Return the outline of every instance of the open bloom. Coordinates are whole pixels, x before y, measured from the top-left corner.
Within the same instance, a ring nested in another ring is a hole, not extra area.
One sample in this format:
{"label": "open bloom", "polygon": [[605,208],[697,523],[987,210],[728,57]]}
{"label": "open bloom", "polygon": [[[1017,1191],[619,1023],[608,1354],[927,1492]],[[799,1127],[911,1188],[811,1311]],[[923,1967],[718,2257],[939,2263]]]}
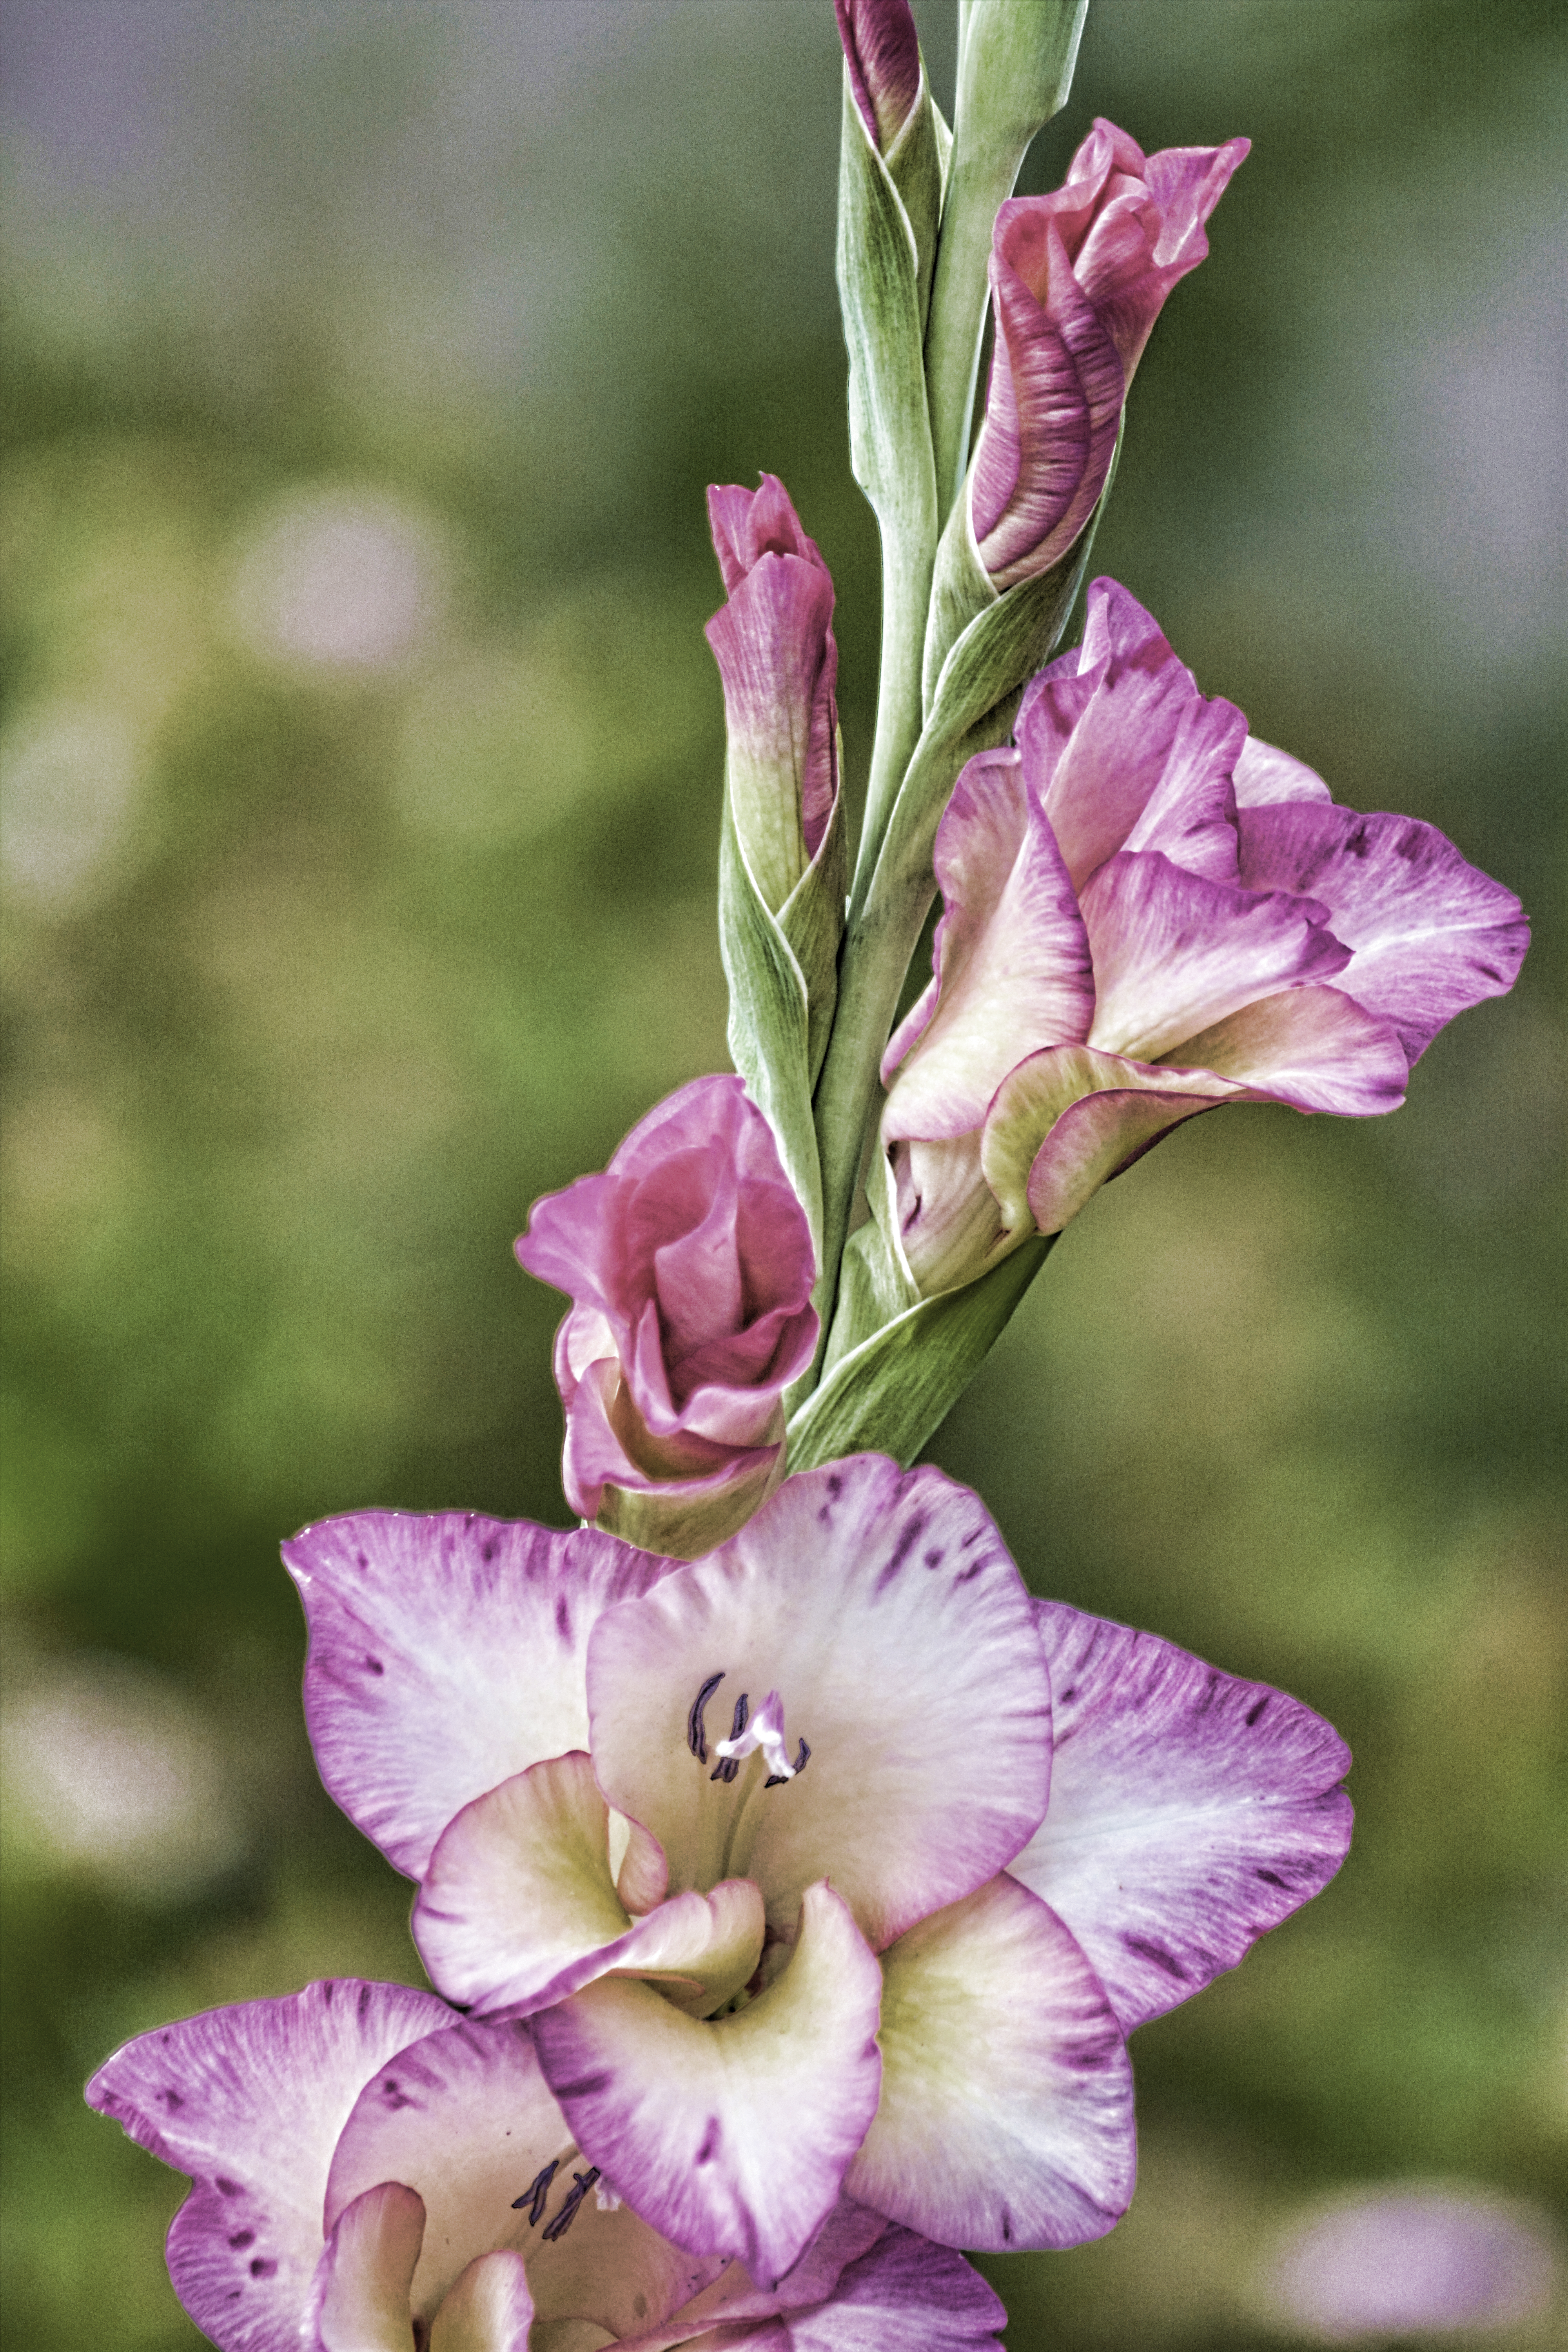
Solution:
{"label": "open bloom", "polygon": [[583,2156],[542,2077],[527,2025],[467,2023],[437,1999],[406,1988],[347,1980],[207,2013],[141,2035],[112,2056],[89,2084],[87,2098],[161,2159],[193,2176],[193,2190],[171,2228],[167,2256],[176,2292],[194,2321],[225,2352],[595,2352],[600,2346],[723,2352],[754,2340],[759,2351],[957,2352],[992,2343],[1001,2307],[964,2263],[844,2200],[785,2281],[763,2292],[739,2264],[682,2252],[641,2220]]}
{"label": "open bloom", "polygon": [[524,1267],[576,1301],[557,1332],[553,1366],[567,1420],[563,1481],[573,1509],[654,1549],[687,1557],[720,1540],[752,1512],[784,1471],[784,1391],[811,1362],[818,1325],[810,1299],[816,1265],[807,1219],[785,1177],[770,1127],[734,1076],[696,1079],[652,1110],[619,1146],[607,1169],[536,1202],[515,1251]]}
{"label": "open bloom", "polygon": [[836,689],[837,652],[830,624],[835,600],[831,576],[815,543],[806,536],[782,482],[765,473],[755,493],[737,485],[709,488],[711,531],[728,601],[705,629],[721,673],[726,709],[729,792],[737,832],[758,889],[772,912],[778,913],[818,853],[833,815],[839,784]]}
{"label": "open bloom", "polygon": [[919,38],[908,0],[835,0],[840,36],[856,103],[873,143],[885,154],[892,148],[919,95],[921,69]]}
{"label": "open bloom", "polygon": [[936,837],[935,866],[946,908],[935,939],[933,982],[889,1044],[882,1137],[892,1156],[902,1242],[914,1279],[928,1292],[973,1278],[1031,1231],[1058,1231],[1098,1188],[1184,1118],[1235,1099],[1363,1117],[1398,1107],[1411,1066],[1444,1024],[1467,1006],[1512,985],[1529,931],[1515,896],[1469,866],[1437,830],[1415,819],[1341,809],[1305,765],[1248,736],[1240,709],[1203,697],[1148,614],[1114,581],[1092,583],[1083,643],[1035,677],[1021,703],[1014,747],[978,754],[963,772]]}
{"label": "open bloom", "polygon": [[1207,256],[1205,225],[1250,143],[1238,138],[1216,149],[1172,149],[1146,157],[1130,135],[1098,119],[1058,192],[1003,203],[997,215],[990,270],[996,345],[971,479],[969,517],[981,560],[998,591],[1044,572],[1070,549],[1092,513],[1108,476],[1128,387],[1160,310],[1173,285]]}
{"label": "open bloom", "polygon": [[640,1555],[597,1533],[374,1511],[311,1527],[285,1549],[310,1622],[306,1709],[322,1779],[342,1807],[420,1887],[414,1930],[431,1976],[447,1996],[485,2017],[529,2015],[543,2073],[579,2148],[656,2230],[693,2252],[741,2260],[761,2285],[786,2274],[841,2195],[950,2247],[1064,2246],[1102,2234],[1131,2197],[1134,2156],[1127,2031],[1201,1987],[1332,1874],[1350,1835],[1344,1748],[1328,1726],[1288,1696],[1233,1680],[1162,1643],[1029,1598],[979,1500],[936,1473],[864,1454],[790,1479],[738,1537],[688,1568]]}

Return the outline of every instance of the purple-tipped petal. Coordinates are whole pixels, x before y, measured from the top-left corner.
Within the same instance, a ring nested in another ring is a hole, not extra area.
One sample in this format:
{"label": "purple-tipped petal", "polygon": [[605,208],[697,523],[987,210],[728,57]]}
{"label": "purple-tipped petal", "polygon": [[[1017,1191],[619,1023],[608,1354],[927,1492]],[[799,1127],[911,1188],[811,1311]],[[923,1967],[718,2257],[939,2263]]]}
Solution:
{"label": "purple-tipped petal", "polygon": [[833,2296],[816,2309],[787,2314],[786,2352],[984,2352],[993,2347],[1007,2315],[996,2294],[956,2252],[931,2243],[908,2230],[893,2228],[868,2252],[844,2271]]}
{"label": "purple-tipped petal", "polygon": [[761,2284],[776,2283],[793,2264],[838,2197],[844,2172],[876,2108],[880,2066],[875,2038],[881,1974],[843,1901],[825,1885],[806,1889],[795,1947],[784,1972],[747,2006],[712,2021],[694,2021],[637,1982],[605,1978],[532,2021],[543,2069],[585,2156],[602,2166],[626,2198],[676,2242],[703,2253],[739,2258]]}
{"label": "purple-tipped petal", "polygon": [[438,2309],[431,2332],[429,2352],[528,2352],[535,2307],[521,2258],[515,2251],[504,2250],[479,2256],[462,2273]]}
{"label": "purple-tipped petal", "polygon": [[1331,931],[1326,908],[1310,898],[1213,883],[1182,870],[1161,853],[1119,854],[1100,868],[1082,893],[1081,903],[1094,964],[1097,1007],[1088,1043],[1103,1051],[1146,1062],[1172,1053],[1242,1006],[1289,986],[1331,979],[1347,966],[1351,952]]}
{"label": "purple-tipped petal", "polygon": [[1397,1034],[1388,1022],[1375,1019],[1339,987],[1308,986],[1261,999],[1184,1043],[1181,1057],[1246,1088],[1252,1098],[1283,1102],[1304,1112],[1326,1112],[1355,1117],[1379,1115],[1397,1108],[1404,1099],[1408,1068]]}
{"label": "purple-tipped petal", "polygon": [[403,2184],[388,2180],[366,2189],[340,2213],[321,2262],[312,2294],[313,2339],[322,2352],[405,2352],[411,2340],[410,2294],[426,2223],[421,2197]]}
{"label": "purple-tipped petal", "polygon": [[1140,1156],[1173,1126],[1237,1095],[1238,1087],[1202,1069],[1161,1068],[1082,1046],[1064,1046],[1029,1055],[1009,1073],[991,1103],[981,1143],[981,1164],[987,1187],[1008,1230],[1059,1232],[1101,1184]]}
{"label": "purple-tipped petal", "polygon": [[284,1559],[300,1588],[311,1636],[304,1682],[307,1724],[324,1785],[349,1817],[408,1877],[422,1878],[439,1832],[468,1802],[541,1759],[587,1745],[584,1659],[593,1622],[607,1605],[649,1590],[670,1565],[590,1529],[566,1533],[457,1513],[423,1517],[376,1510],[315,1524],[284,1547]]}
{"label": "purple-tipped petal", "polygon": [[871,140],[884,154],[893,146],[919,94],[921,70],[918,35],[907,0],[835,0],[840,35],[855,102]]}
{"label": "purple-tipped petal", "polygon": [[1333,932],[1352,951],[1337,984],[1374,1017],[1393,1024],[1412,1065],[1448,1021],[1476,1003],[1510,989],[1529,943],[1529,927],[1515,894],[1468,864],[1441,832],[1417,820],[1383,814],[1363,816],[1336,806],[1300,801],[1245,811],[1240,818],[1242,879],[1253,889],[1291,889],[1322,900]]}
{"label": "purple-tipped petal", "polygon": [[956,1138],[977,1128],[1005,1072],[1028,1050],[1085,1037],[1094,1011],[1088,939],[1051,827],[1028,785],[1017,753],[990,752],[972,760],[962,773],[938,830],[934,866],[946,905],[933,946],[934,995],[921,1001],[920,1029],[908,1021],[890,1043],[882,1070],[891,1090],[882,1123],[883,1139]]}
{"label": "purple-tipped petal", "polygon": [[1253,1942],[1321,1889],[1337,1870],[1350,1844],[1352,1809],[1341,1783],[1352,1759],[1331,1727],[1289,1696],[1227,1675],[1163,1641],[1042,1601],[1038,1618],[1051,1656],[1057,1750],[1048,1817],[1011,1871],[1062,1916],[1094,1965],[1125,2032],[1170,2009],[1240,1960]]}
{"label": "purple-tipped petal", "polygon": [[969,1897],[924,1921],[885,1954],[881,2031],[883,2089],[878,2114],[846,2182],[851,2195],[940,2243],[995,2251],[1073,2245],[1105,2234],[1131,2199],[1135,2168],[1131,2074],[1122,2033],[1089,1961],[1056,1913],[1005,1872]]}
{"label": "purple-tipped petal", "polygon": [[1150,615],[1117,582],[1101,577],[1089,587],[1083,646],[1039,674],[1026,691],[1015,730],[1026,775],[1048,818],[1076,891],[1100,866],[1122,847],[1163,850],[1176,865],[1216,881],[1234,881],[1238,872],[1232,774],[1246,738],[1246,718],[1229,703],[1205,698]]}
{"label": "purple-tipped petal", "polygon": [[339,2141],[324,2203],[327,2230],[367,2187],[392,2178],[418,2192],[427,2212],[425,2243],[410,2296],[415,2319],[427,2325],[469,2264],[482,2255],[510,2248],[527,2255],[530,2284],[541,2323],[561,2315],[586,2318],[621,2336],[673,2310],[708,2282],[714,2271],[668,2244],[628,2206],[602,2211],[591,2192],[573,2198],[575,2155],[572,2133],[544,2082],[526,2025],[461,2022],[403,2052],[366,2084]]}
{"label": "purple-tipped petal", "polygon": [[[414,1937],[431,1976],[449,1999],[479,2014],[527,2015],[609,1971],[667,1979],[680,2005],[705,2015],[732,1997],[752,1977],[762,1953],[764,1922],[761,1895],[749,1881],[727,1880],[706,1895],[688,1890],[634,1924],[619,1897],[609,1866],[609,1815],[586,1754],[574,1753],[541,1763],[479,1799],[455,1819],[437,1844],[413,1916]],[[645,1832],[632,1832],[654,1853]]]}
{"label": "purple-tipped petal", "polygon": [[[672,1891],[743,1874],[762,1886],[774,1932],[790,1935],[804,1888],[828,1877],[875,1948],[994,1874],[1030,1836],[1046,1809],[1049,1704],[1026,1592],[978,1498],[928,1467],[904,1475],[885,1456],[859,1455],[790,1478],[739,1537],[598,1624],[588,1661],[592,1754],[605,1797],[656,1838],[668,1859]],[[761,1756],[740,1764],[738,1780],[715,1779],[703,1740],[730,1730],[731,1709],[779,1692],[792,1745],[804,1738],[810,1761],[784,1786],[766,1790]],[[692,1710],[700,1690],[712,1719],[694,1732]]]}
{"label": "purple-tipped petal", "polygon": [[322,2203],[334,2147],[365,2081],[395,2053],[451,2020],[451,2011],[433,1996],[405,1988],[341,1980],[312,1985],[299,1994],[213,2011],[140,2035],[108,2060],[87,2086],[88,2104],[115,2119],[139,2145],[192,2179],[192,2189],[169,2231],[168,2260],[175,2291],[195,2324],[226,2352],[270,2352],[293,2338],[322,2249]]}

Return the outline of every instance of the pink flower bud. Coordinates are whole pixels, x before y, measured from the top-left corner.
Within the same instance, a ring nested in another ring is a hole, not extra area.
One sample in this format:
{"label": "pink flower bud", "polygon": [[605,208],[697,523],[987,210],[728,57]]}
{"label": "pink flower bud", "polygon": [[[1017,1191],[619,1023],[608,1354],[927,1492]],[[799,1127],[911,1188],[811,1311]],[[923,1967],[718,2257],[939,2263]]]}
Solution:
{"label": "pink flower bud", "polygon": [[970,489],[972,526],[982,561],[998,591],[1041,573],[1068,551],[1089,520],[1107,478],[1128,386],[1167,293],[1208,253],[1204,226],[1250,143],[1238,138],[1216,149],[1172,149],[1147,158],[1130,135],[1098,119],[1058,192],[1004,203],[997,215],[990,272],[997,332],[984,419],[977,445]]}
{"label": "pink flower bud", "polygon": [[563,1482],[573,1509],[647,1549],[689,1557],[709,1549],[746,1521],[784,1473],[784,1390],[810,1364],[819,1325],[809,1299],[816,1270],[808,1222],[785,1177],[770,1127],[734,1076],[699,1078],[658,1106],[622,1143],[606,1169],[535,1203],[516,1255],[527,1269],[575,1300],[557,1334],[554,1369],[567,1419]]}
{"label": "pink flower bud", "polygon": [[835,0],[841,38],[857,106],[872,141],[884,154],[892,147],[918,96],[921,68],[918,37],[908,0]]}
{"label": "pink flower bud", "polygon": [[756,493],[736,485],[709,488],[710,520],[728,602],[706,626],[726,698],[731,809],[747,861],[769,909],[776,914],[815,857],[826,832],[838,788],[836,644],[830,625],[835,599],[831,575],[776,478],[765,474]]}

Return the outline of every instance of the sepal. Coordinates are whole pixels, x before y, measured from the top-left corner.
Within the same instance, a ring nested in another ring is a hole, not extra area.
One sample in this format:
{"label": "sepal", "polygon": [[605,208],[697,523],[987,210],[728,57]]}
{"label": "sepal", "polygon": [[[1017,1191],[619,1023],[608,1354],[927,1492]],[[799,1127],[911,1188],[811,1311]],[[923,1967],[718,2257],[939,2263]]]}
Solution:
{"label": "sepal", "polygon": [[[934,1433],[989,1352],[1054,1244],[1056,1236],[1035,1235],[1020,1244],[979,1280],[921,1300],[840,1355],[821,1384],[789,1423],[787,1444],[791,1471],[805,1470],[852,1453],[875,1449],[908,1465]],[[877,1296],[878,1271],[870,1262],[857,1274],[858,1311]],[[844,1253],[847,1271],[860,1234]],[[860,1245],[868,1261],[876,1244]]]}

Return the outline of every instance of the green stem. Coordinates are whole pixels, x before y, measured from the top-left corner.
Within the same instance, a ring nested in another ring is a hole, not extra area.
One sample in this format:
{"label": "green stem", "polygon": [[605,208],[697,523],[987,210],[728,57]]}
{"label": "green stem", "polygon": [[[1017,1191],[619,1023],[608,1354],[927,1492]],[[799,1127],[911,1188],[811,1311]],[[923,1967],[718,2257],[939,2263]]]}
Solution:
{"label": "green stem", "polygon": [[884,540],[881,645],[876,729],[865,812],[856,865],[852,907],[863,903],[882,847],[883,840],[900,787],[919,742],[922,724],[921,667],[936,546],[919,533],[894,530]]}

